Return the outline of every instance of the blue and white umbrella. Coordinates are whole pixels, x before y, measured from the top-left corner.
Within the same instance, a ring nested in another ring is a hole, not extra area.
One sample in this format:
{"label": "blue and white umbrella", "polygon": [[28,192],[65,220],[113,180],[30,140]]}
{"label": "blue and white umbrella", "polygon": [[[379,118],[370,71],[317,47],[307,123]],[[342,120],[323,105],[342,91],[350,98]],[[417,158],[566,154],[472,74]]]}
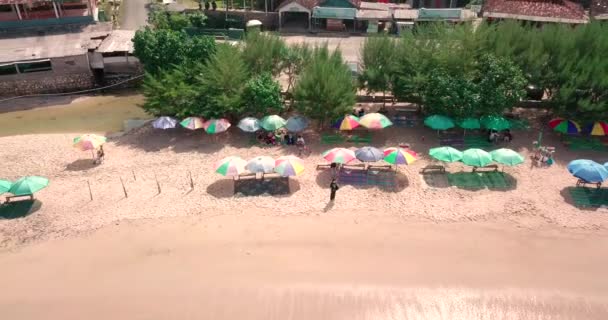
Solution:
{"label": "blue and white umbrella", "polygon": [[275,161],[273,158],[266,156],[259,156],[248,161],[248,162],[244,168],[253,173],[270,173],[274,171],[275,165]]}
{"label": "blue and white umbrella", "polygon": [[373,147],[367,146],[368,147],[363,147],[355,151],[355,155],[357,159],[363,162],[376,162],[382,160],[384,157],[384,152],[381,150]]}
{"label": "blue and white umbrella", "polygon": [[176,127],[179,121],[171,117],[166,116],[162,116],[153,121],[153,127],[157,129],[171,129]]}
{"label": "blue and white umbrella", "polygon": [[255,132],[259,130],[261,128],[259,120],[253,117],[247,117],[239,121],[237,126],[242,130],[246,132]]}
{"label": "blue and white umbrella", "polygon": [[308,127],[309,123],[308,119],[302,116],[298,115],[291,117],[287,119],[287,122],[285,126],[289,132],[300,132],[304,130]]}
{"label": "blue and white umbrella", "polygon": [[598,183],[602,182],[608,178],[608,169],[604,166],[598,163],[591,160],[579,159],[580,160],[575,160],[569,163],[567,167],[568,171],[576,177],[590,183]]}

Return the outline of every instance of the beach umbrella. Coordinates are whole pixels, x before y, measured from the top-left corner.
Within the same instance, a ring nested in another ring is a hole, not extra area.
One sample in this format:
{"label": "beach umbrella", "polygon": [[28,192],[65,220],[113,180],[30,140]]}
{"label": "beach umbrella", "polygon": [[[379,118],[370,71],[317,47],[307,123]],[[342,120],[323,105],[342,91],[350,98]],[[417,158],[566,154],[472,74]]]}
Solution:
{"label": "beach umbrella", "polygon": [[369,129],[382,129],[387,127],[393,125],[393,124],[387,117],[382,114],[378,113],[368,113],[359,119],[359,124]]}
{"label": "beach umbrella", "polygon": [[451,162],[460,161],[462,158],[462,152],[454,148],[447,146],[443,147],[441,147],[433,148],[429,150],[429,155],[434,158],[441,161],[446,162]]}
{"label": "beach umbrella", "polygon": [[7,192],[11,187],[13,183],[7,180],[0,180],[0,194]]}
{"label": "beach umbrella", "polygon": [[93,150],[97,149],[107,141],[106,137],[93,134],[85,134],[80,136],[73,139],[73,143],[74,147],[84,151],[89,150]]}
{"label": "beach umbrella", "polygon": [[583,159],[578,159],[580,160],[575,160],[569,163],[567,167],[568,171],[576,177],[590,183],[601,183],[608,178],[608,169],[595,161]]}
{"label": "beach umbrella", "polygon": [[383,160],[391,164],[396,164],[394,165],[403,164],[410,164],[414,162],[417,158],[417,154],[413,150],[393,147],[384,150],[384,158]]}
{"label": "beach umbrella", "polygon": [[575,134],[580,132],[581,130],[580,125],[576,122],[575,121],[558,118],[557,118],[550,121],[549,122],[549,126],[554,130],[561,133],[568,134]]}
{"label": "beach umbrella", "polygon": [[275,166],[274,171],[278,173],[282,176],[296,176],[302,173],[304,170],[303,160],[295,156],[290,155],[288,156],[281,156],[275,160]]}
{"label": "beach umbrella", "polygon": [[194,130],[198,129],[203,128],[204,121],[202,118],[198,117],[189,117],[180,122],[180,125],[187,129]]}
{"label": "beach umbrella", "polygon": [[506,118],[499,116],[485,116],[481,118],[480,122],[483,127],[489,129],[499,131],[505,130],[511,128],[511,122],[506,119]]}
{"label": "beach umbrella", "polygon": [[162,116],[154,120],[152,124],[154,128],[159,129],[170,129],[175,128],[178,122],[179,121],[171,117],[166,116]]}
{"label": "beach umbrella", "polygon": [[288,118],[286,123],[285,126],[288,131],[293,132],[300,132],[304,130],[308,127],[309,123],[308,119],[302,116],[298,115],[294,116],[292,116]]}
{"label": "beach umbrella", "polygon": [[481,128],[481,124],[479,119],[475,118],[466,118],[457,122],[457,123],[460,128],[467,129],[479,129]]}
{"label": "beach umbrella", "polygon": [[260,156],[252,159],[248,161],[245,167],[248,171],[255,173],[270,173],[274,171],[275,165],[275,161],[273,158],[266,156]]}
{"label": "beach umbrella", "polygon": [[357,159],[363,162],[374,162],[382,160],[384,158],[384,154],[382,150],[370,146],[366,146],[359,149],[355,151],[355,155]]}
{"label": "beach umbrella", "polygon": [[431,115],[424,120],[424,124],[429,127],[435,130],[444,130],[452,128],[455,126],[454,121],[450,118],[445,116],[437,115]]}
{"label": "beach umbrella", "polygon": [[27,195],[31,195],[36,192],[48,186],[49,182],[47,178],[36,176],[28,176],[20,179],[14,182],[8,192],[16,196]]}
{"label": "beach umbrella", "polygon": [[237,126],[242,130],[246,132],[254,132],[258,131],[261,128],[259,120],[253,117],[247,117],[241,120],[240,120]]}
{"label": "beach umbrella", "polygon": [[324,152],[322,155],[327,161],[334,163],[346,164],[355,159],[356,159],[355,153],[351,150],[343,148],[334,148]]}
{"label": "beach umbrella", "polygon": [[231,125],[228,120],[224,119],[211,119],[204,122],[203,127],[207,133],[212,134],[214,134],[224,132],[228,130],[228,129]]}
{"label": "beach umbrella", "polygon": [[603,121],[596,121],[588,126],[587,129],[587,133],[588,131],[590,135],[597,136],[604,136],[608,135],[608,123],[607,123]]}
{"label": "beach umbrella", "polygon": [[265,116],[265,117],[261,119],[260,123],[261,127],[268,131],[273,131],[283,127],[286,125],[286,120],[281,117],[277,115],[271,115],[269,116]]}
{"label": "beach umbrella", "polygon": [[518,153],[513,150],[505,148],[500,148],[489,153],[492,157],[493,161],[509,166],[513,166],[518,165],[524,162],[524,158]]}
{"label": "beach umbrella", "polygon": [[351,115],[346,115],[346,116],[342,118],[335,123],[333,127],[336,128],[340,130],[350,130],[354,129],[359,126],[360,126],[360,120],[357,116]]}
{"label": "beach umbrella", "polygon": [[244,172],[247,161],[246,161],[239,157],[234,156],[230,156],[220,160],[215,163],[214,168],[215,172],[223,175],[224,176],[236,176]]}
{"label": "beach umbrella", "polygon": [[481,149],[476,148],[472,148],[464,151],[462,155],[462,162],[467,165],[471,166],[480,167],[484,167],[492,162],[492,156],[487,152]]}

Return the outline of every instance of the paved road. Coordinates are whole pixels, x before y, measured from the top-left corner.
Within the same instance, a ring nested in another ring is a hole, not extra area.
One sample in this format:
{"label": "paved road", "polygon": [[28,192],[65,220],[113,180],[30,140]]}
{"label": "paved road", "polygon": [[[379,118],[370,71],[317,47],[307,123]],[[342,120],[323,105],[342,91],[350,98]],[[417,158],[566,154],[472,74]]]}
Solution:
{"label": "paved road", "polygon": [[150,0],[123,0],[123,4],[124,8],[120,20],[120,29],[129,30],[136,30],[146,25],[147,23],[147,16],[148,12],[147,5]]}

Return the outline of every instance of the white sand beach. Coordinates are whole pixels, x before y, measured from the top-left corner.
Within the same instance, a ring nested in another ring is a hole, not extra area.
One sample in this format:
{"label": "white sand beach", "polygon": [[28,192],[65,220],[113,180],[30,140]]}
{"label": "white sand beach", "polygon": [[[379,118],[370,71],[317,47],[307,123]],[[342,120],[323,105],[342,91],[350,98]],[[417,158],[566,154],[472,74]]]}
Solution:
{"label": "white sand beach", "polygon": [[[590,158],[603,163],[608,157],[601,153],[574,153],[564,150],[554,134],[545,134],[545,144],[557,146],[556,164],[549,168],[531,168],[528,151],[538,131],[516,132],[512,148],[526,156],[526,164],[503,169],[516,183],[510,190],[470,190],[428,184],[417,171],[431,162],[425,154],[438,143],[434,132],[423,128],[394,128],[374,133],[372,146],[389,147],[405,141],[422,156],[413,165],[399,167],[399,187],[394,191],[342,185],[333,204],[329,204],[329,173],[315,171],[316,164],[325,162],[319,154],[332,146],[320,146],[315,132],[305,133],[313,153],[305,158],[306,172],[291,180],[292,194],[284,196],[233,197],[232,181],[212,172],[213,162],[232,154],[246,159],[260,155],[279,156],[295,152],[289,147],[263,148],[247,144],[248,136],[235,130],[214,138],[200,132],[158,131],[145,127],[106,143],[106,163],[93,167],[90,153],[77,151],[70,145],[75,134],[36,134],[0,138],[0,178],[13,179],[30,174],[49,177],[51,185],[37,194],[41,209],[23,218],[0,220],[0,311],[10,319],[73,319],[85,317],[93,319],[165,319],[169,318],[238,319],[606,319],[608,315],[608,284],[604,273],[608,260],[608,210],[575,208],[566,190],[577,182],[564,168],[574,158]],[[457,164],[449,164],[448,171],[472,170]],[[195,186],[190,189],[190,172]],[[129,196],[124,196],[121,179]],[[87,182],[94,198],[91,202]]]}

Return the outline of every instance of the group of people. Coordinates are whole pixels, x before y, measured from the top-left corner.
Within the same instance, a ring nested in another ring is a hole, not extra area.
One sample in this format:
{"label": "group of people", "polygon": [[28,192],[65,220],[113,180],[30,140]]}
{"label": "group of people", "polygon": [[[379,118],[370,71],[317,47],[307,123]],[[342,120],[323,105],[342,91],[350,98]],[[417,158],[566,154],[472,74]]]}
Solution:
{"label": "group of people", "polygon": [[513,140],[513,136],[509,129],[506,129],[505,131],[499,132],[495,130],[489,130],[488,135],[488,141],[492,143],[497,143],[502,141],[507,143],[512,141]]}
{"label": "group of people", "polygon": [[272,146],[281,144],[288,145],[294,145],[298,147],[298,156],[300,156],[305,152],[309,154],[311,153],[310,149],[306,145],[304,138],[301,134],[295,135],[291,133],[284,130],[280,130],[282,131],[272,132],[273,131],[268,132],[260,131],[257,136],[258,141],[261,143]]}

